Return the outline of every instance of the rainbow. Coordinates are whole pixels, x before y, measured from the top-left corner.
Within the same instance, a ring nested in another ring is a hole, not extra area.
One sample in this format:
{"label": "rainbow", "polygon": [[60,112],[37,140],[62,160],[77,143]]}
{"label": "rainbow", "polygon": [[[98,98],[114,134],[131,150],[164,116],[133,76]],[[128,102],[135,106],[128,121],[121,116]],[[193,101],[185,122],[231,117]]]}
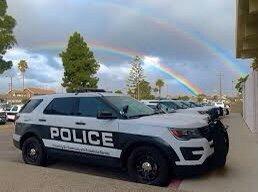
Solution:
{"label": "rainbow", "polygon": [[175,33],[180,34],[178,35],[183,35],[188,39],[195,43],[198,43],[198,45],[207,48],[207,49],[210,53],[212,55],[216,58],[221,62],[229,69],[234,73],[240,76],[242,76],[246,75],[246,72],[240,68],[239,64],[237,63],[236,59],[233,58],[231,54],[228,53],[220,47],[215,43],[207,39],[205,36],[198,32],[190,30],[173,20],[173,24],[162,19],[154,17],[148,14],[144,14],[144,11],[142,10],[137,9],[133,9],[117,3],[111,2],[106,3],[106,1],[100,1],[102,0],[98,1],[95,1],[95,3],[105,4],[109,6],[113,6],[114,9],[123,9],[127,11],[128,13],[138,15],[144,18],[149,21],[154,25],[174,34]]}
{"label": "rainbow", "polygon": [[[156,62],[151,62],[150,64],[154,67],[161,71],[165,73],[174,79],[180,84],[188,90],[191,94],[196,95],[202,94],[203,92],[202,90],[192,83],[182,75],[170,68],[163,64]],[[143,57],[145,56],[144,53],[139,52],[124,48],[119,48],[114,46],[106,45],[105,44],[94,41],[87,41],[89,46],[93,49],[102,50],[123,56],[132,58],[137,55]],[[51,42],[47,43],[43,43],[43,47],[41,42],[38,47],[37,45],[36,48],[40,50],[45,49],[52,49],[56,50],[58,49],[60,50],[65,48],[65,43],[61,42]]]}
{"label": "rainbow", "polygon": [[[175,71],[171,68],[165,65],[160,62],[158,62],[153,59],[149,59],[148,65],[149,64],[153,66],[163,72],[174,78],[176,81],[182,85],[190,92],[194,95],[196,96],[203,93],[203,91],[198,87],[192,83],[182,75]],[[150,56],[149,58],[151,58]]]}

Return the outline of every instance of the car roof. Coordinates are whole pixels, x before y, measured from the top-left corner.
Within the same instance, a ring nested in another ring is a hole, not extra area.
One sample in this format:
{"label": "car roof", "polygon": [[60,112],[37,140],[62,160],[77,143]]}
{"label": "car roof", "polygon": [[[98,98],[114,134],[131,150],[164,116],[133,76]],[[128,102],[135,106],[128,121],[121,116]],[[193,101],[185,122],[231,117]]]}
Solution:
{"label": "car roof", "polygon": [[103,97],[108,96],[125,96],[127,95],[113,93],[107,92],[100,93],[98,92],[87,92],[83,93],[63,93],[57,94],[45,95],[37,96],[33,96],[32,99],[51,99],[55,98],[72,97],[100,97],[105,96]]}

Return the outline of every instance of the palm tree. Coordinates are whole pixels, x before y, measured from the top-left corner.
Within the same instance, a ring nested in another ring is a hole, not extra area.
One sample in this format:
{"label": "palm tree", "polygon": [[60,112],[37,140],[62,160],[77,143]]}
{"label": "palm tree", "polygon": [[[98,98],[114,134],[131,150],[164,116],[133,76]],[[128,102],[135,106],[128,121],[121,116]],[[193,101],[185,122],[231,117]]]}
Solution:
{"label": "palm tree", "polygon": [[162,79],[158,79],[156,82],[156,85],[158,89],[159,95],[160,99],[161,97],[161,89],[164,85],[165,84],[163,80]]}
{"label": "palm tree", "polygon": [[26,71],[28,68],[27,62],[25,60],[21,60],[18,64],[18,68],[22,74],[23,82],[23,91],[24,89],[24,75]]}

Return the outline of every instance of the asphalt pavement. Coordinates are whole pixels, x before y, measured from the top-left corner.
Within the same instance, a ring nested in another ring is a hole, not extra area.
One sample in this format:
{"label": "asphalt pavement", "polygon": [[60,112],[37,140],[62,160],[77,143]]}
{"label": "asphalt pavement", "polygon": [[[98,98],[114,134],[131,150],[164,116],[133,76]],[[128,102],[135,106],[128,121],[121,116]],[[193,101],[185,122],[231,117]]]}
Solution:
{"label": "asphalt pavement", "polygon": [[22,192],[33,191],[40,191],[44,192],[51,191],[112,191],[144,191],[148,192],[157,191],[168,191],[172,192],[176,191],[201,192],[256,192],[258,188],[258,136],[251,133],[246,126],[239,114],[234,113],[227,117],[222,121],[229,126],[230,148],[227,163],[225,168],[218,169],[207,173],[199,177],[182,180],[173,179],[168,187],[157,187],[131,182],[127,174],[119,169],[89,165],[68,161],[59,161],[47,167],[37,167],[24,164],[21,157],[21,152],[14,147],[12,143],[12,138],[13,126],[9,123],[8,125],[0,126],[0,192],[5,191],[11,192],[16,191]]}

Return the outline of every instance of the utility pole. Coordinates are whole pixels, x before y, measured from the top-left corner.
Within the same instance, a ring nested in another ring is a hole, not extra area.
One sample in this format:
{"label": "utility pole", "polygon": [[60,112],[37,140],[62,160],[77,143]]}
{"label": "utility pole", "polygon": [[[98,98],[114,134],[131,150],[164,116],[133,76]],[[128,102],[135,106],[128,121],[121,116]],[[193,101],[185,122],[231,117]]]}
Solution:
{"label": "utility pole", "polygon": [[219,89],[220,101],[222,98],[222,77],[225,76],[221,73],[223,72],[220,72],[219,75],[217,75],[219,78]]}
{"label": "utility pole", "polygon": [[12,91],[13,89],[13,77],[11,76],[4,76],[6,77],[10,77],[10,83],[8,83],[9,87],[9,91]]}

